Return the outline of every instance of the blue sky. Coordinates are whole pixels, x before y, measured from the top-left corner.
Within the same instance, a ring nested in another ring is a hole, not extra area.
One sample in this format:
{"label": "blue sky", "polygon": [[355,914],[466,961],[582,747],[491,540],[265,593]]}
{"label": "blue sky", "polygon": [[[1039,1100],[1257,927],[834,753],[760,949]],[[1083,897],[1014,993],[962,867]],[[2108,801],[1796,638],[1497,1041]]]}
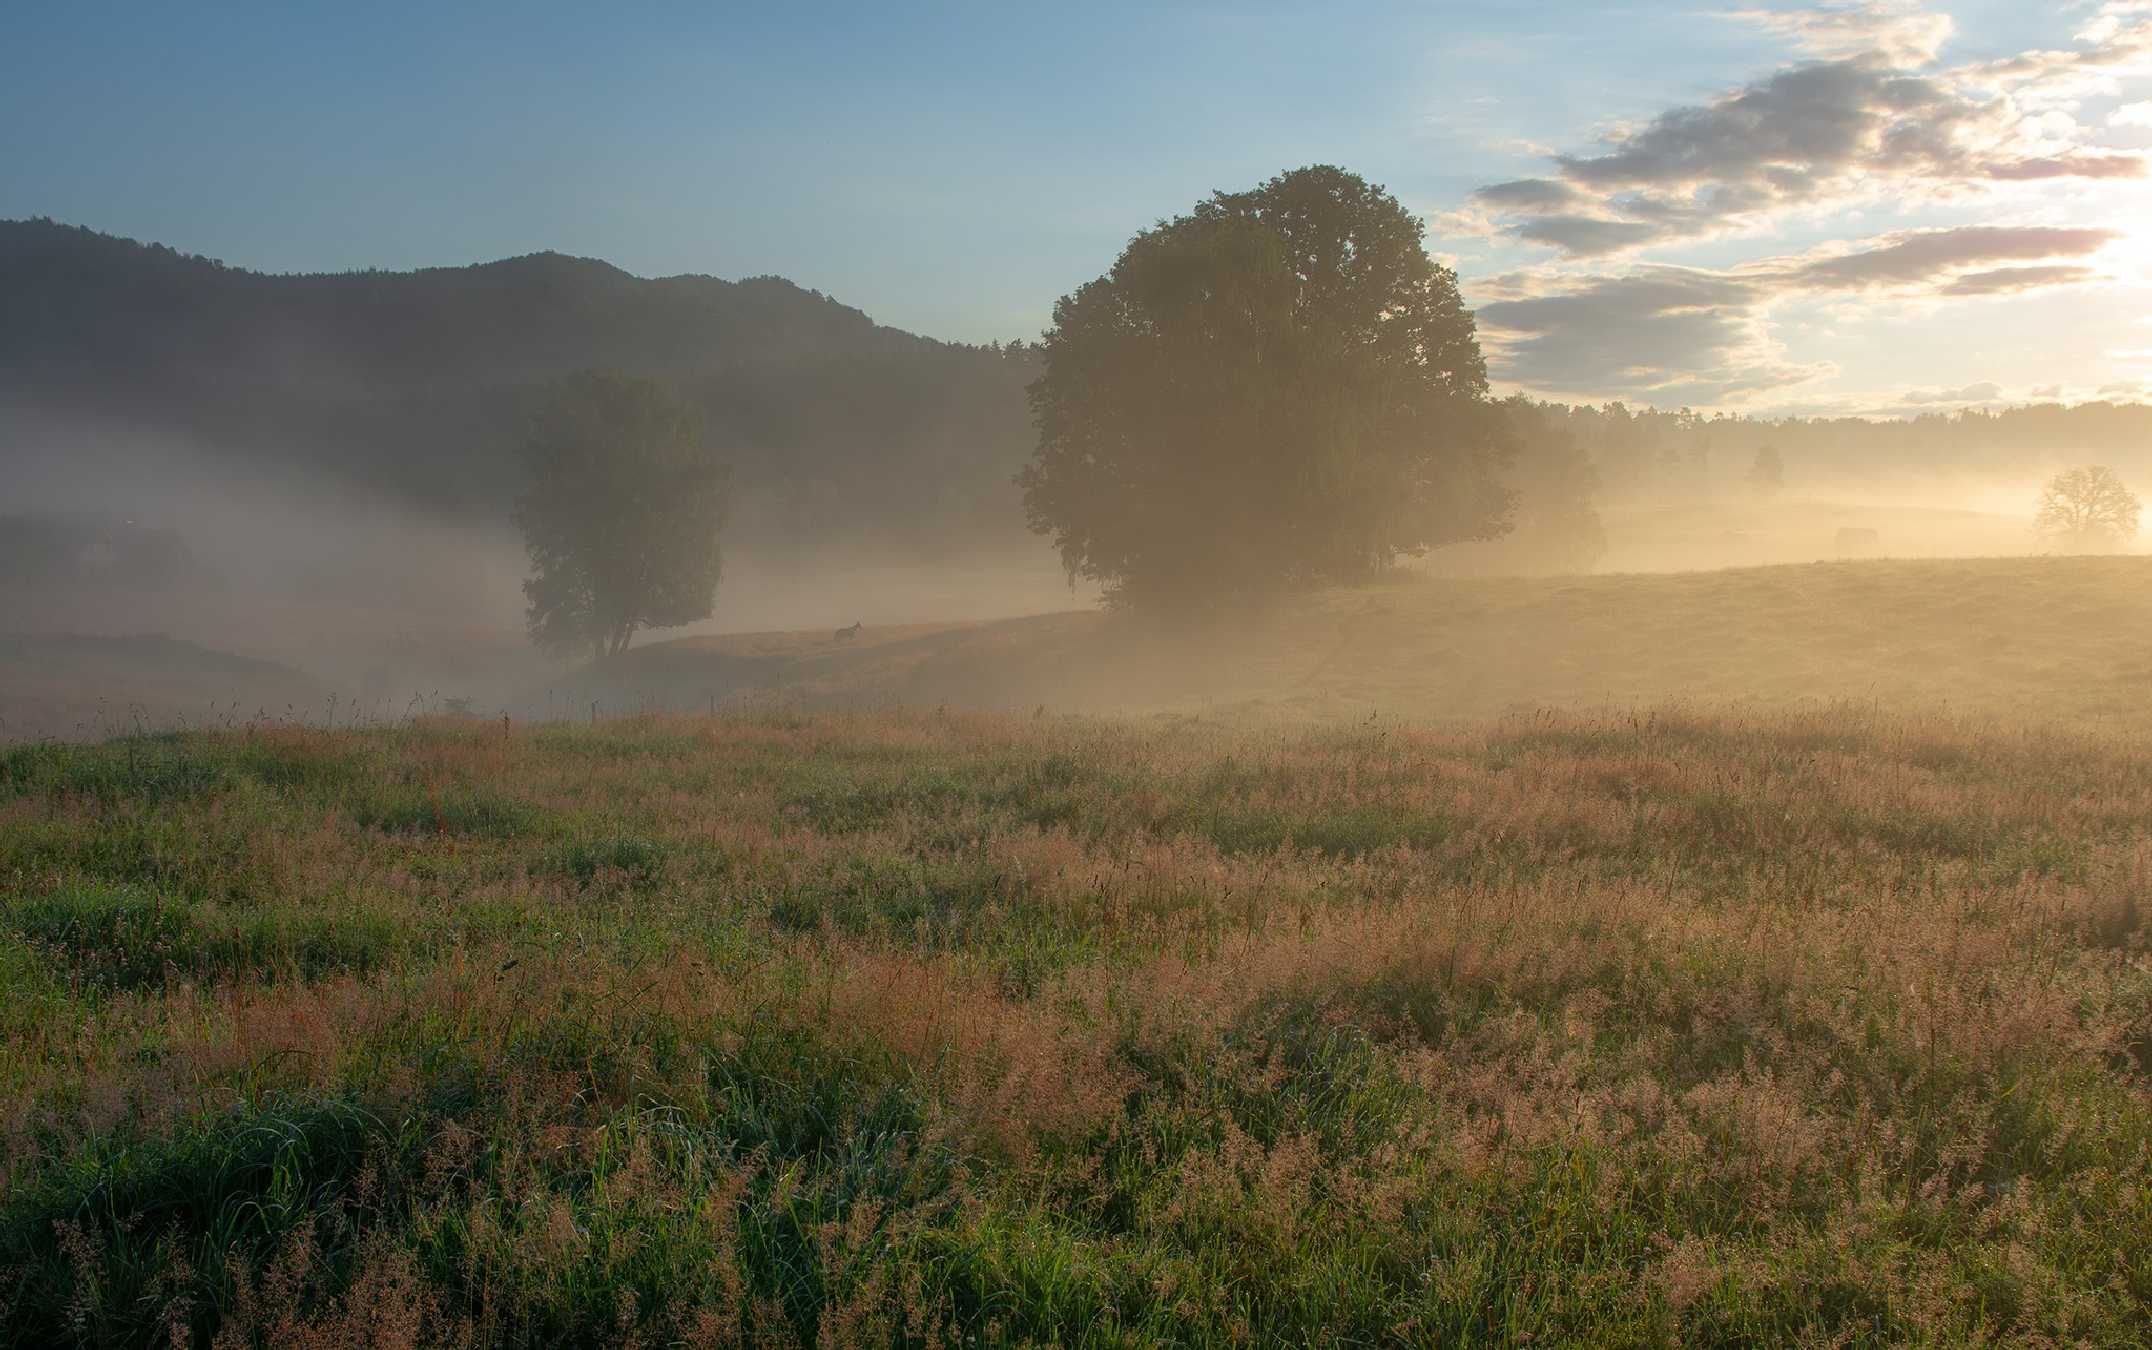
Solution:
{"label": "blue sky", "polygon": [[[45,215],[273,271],[458,264],[548,248],[605,258],[638,273],[783,274],[914,331],[972,341],[1035,336],[1056,297],[1107,267],[1130,233],[1204,195],[1309,162],[1337,162],[1384,183],[1430,222],[1430,248],[1459,267],[1503,384],[1560,397],[1761,409],[1894,411],[2023,397],[2131,397],[2152,374],[2146,180],[2136,159],[2152,145],[2152,2],[1606,4],[1525,3],[812,6],[569,6],[45,5],[7,19],[0,61],[0,216]],[[1521,179],[1562,200],[1518,210],[1477,190]],[[1813,264],[1875,253],[1877,273]],[[1773,77],[1802,69],[1825,81],[1809,91]]]}

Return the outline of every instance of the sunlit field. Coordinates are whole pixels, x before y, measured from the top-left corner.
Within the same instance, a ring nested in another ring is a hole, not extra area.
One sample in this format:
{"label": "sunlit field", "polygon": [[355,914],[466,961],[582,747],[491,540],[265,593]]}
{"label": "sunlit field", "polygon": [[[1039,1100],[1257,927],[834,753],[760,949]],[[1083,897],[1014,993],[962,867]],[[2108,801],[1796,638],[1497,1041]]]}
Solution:
{"label": "sunlit field", "polygon": [[566,726],[436,721],[350,732],[281,727],[13,748],[0,757],[0,1325],[12,1345],[776,1344],[1965,1343],[2137,1345],[2152,1337],[2152,738],[1846,707],[1740,712],[1666,708],[1529,715],[1451,730],[895,713],[635,719]]}
{"label": "sunlit field", "polygon": [[1816,698],[2010,720],[2036,715],[2097,732],[2121,726],[2152,730],[2152,557],[2013,558],[1865,560],[1662,574],[1461,579],[1396,574],[1382,583],[1289,594],[1264,607],[1148,622],[1144,616],[1070,612],[984,624],[872,629],[846,642],[825,631],[656,642],[590,668],[524,701],[531,714],[585,716],[592,700],[606,713],[734,706],[816,709],[901,706],[1152,715],[1161,712],[1316,724],[1344,720],[1481,720],[1549,707],[1582,710],[1684,699],[1767,709]]}

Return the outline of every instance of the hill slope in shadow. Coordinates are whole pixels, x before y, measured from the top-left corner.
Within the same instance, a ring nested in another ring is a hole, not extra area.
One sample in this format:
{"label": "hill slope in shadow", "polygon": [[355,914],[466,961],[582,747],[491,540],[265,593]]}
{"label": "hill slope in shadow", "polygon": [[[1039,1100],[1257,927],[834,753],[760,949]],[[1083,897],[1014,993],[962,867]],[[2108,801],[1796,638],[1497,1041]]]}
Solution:
{"label": "hill slope in shadow", "polygon": [[707,437],[733,466],[742,534],[785,539],[895,537],[925,552],[1023,534],[1011,477],[1032,445],[1024,388],[1032,373],[1026,351],[945,343],[876,324],[865,313],[781,278],[638,277],[602,261],[544,253],[465,267],[274,276],[46,220],[0,221],[0,437],[17,461],[61,461],[83,448],[136,444],[155,457],[184,453],[323,492],[364,491],[444,516],[498,523],[521,479],[513,455],[535,384],[582,367],[612,367],[665,380],[704,410]]}

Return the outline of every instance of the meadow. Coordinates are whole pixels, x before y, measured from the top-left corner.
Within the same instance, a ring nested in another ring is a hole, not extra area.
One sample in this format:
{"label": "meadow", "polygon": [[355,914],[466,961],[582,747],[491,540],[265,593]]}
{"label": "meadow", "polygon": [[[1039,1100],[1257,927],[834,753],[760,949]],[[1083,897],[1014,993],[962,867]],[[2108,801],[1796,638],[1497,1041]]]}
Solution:
{"label": "meadow", "polygon": [[870,628],[849,642],[829,633],[746,634],[652,642],[523,700],[519,713],[584,716],[593,700],[607,713],[747,707],[811,710],[898,706],[1142,715],[1164,712],[1315,725],[1361,718],[1483,720],[1549,707],[1579,709],[1701,699],[1765,711],[1819,698],[1985,717],[2038,717],[2095,732],[2119,725],[2152,728],[2145,692],[2152,679],[2152,557],[2027,557],[1863,560],[1672,573],[1442,579],[1404,571],[1376,584],[1293,592],[1255,609],[1147,623],[1140,614],[1068,612],[976,624]]}
{"label": "meadow", "polygon": [[1443,727],[901,712],[635,718],[569,726],[438,719],[349,731],[273,725],[0,749],[0,1342],[13,1345],[1442,1344],[2146,1344],[2152,1317],[2152,735],[1822,703],[1768,710],[1697,705],[1530,714]]}

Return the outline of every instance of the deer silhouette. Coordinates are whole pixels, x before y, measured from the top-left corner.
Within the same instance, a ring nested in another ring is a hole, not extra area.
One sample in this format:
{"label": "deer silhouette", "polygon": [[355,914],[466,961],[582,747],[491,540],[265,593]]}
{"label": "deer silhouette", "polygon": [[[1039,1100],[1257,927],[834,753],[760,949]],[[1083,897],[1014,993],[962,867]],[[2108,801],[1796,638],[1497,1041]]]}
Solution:
{"label": "deer silhouette", "polygon": [[853,625],[836,630],[833,636],[833,641],[840,642],[848,642],[856,638],[862,629],[862,623],[856,620]]}

